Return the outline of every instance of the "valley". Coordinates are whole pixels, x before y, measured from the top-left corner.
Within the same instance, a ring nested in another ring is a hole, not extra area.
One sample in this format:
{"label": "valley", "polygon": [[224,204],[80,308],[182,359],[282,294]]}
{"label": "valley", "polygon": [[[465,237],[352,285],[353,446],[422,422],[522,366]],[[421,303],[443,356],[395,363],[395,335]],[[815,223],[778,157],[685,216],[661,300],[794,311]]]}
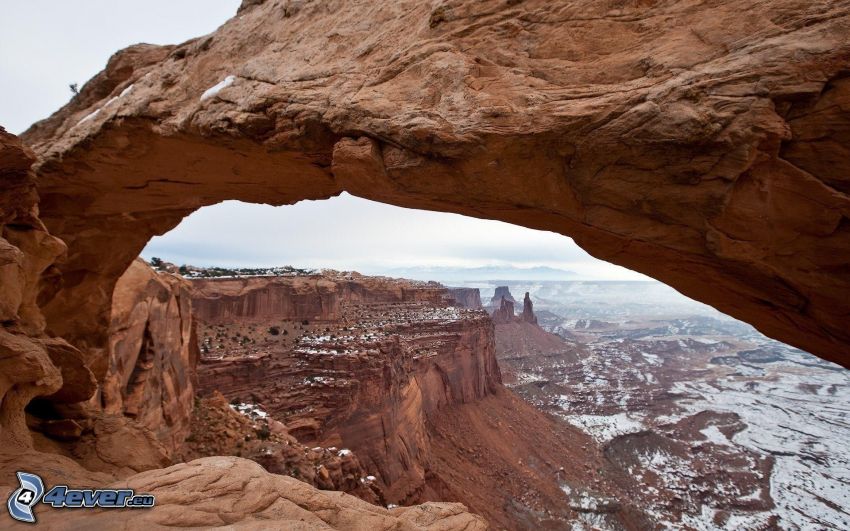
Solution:
{"label": "valley", "polygon": [[[623,529],[645,528],[646,518],[625,496],[625,477],[609,463],[590,435],[530,405],[502,385],[492,319],[480,305],[478,290],[453,290],[437,284],[330,271],[319,273],[270,277],[191,279],[200,355],[197,371],[197,391],[202,407],[195,406],[193,438],[176,460],[226,454],[248,457],[273,472],[291,475],[323,488],[334,488],[389,507],[433,501],[459,501],[498,529],[562,529],[574,522],[606,522]],[[234,440],[233,444],[221,445],[202,433],[216,433],[216,423],[198,417],[233,417],[220,407],[228,402],[257,425],[241,432],[235,419],[227,421],[250,440],[244,443],[226,432],[217,439]],[[529,307],[525,324],[532,326],[533,312]]]}
{"label": "valley", "polygon": [[590,434],[626,481],[620,484],[662,529],[844,529],[850,521],[850,454],[845,443],[850,437],[850,374],[847,370],[761,335],[750,327],[670,292],[670,288],[652,283],[566,283],[512,284],[509,289],[540,294],[537,304],[544,327],[563,338],[560,344],[528,327],[518,332],[517,325],[496,325],[497,352],[507,385],[526,400]]}

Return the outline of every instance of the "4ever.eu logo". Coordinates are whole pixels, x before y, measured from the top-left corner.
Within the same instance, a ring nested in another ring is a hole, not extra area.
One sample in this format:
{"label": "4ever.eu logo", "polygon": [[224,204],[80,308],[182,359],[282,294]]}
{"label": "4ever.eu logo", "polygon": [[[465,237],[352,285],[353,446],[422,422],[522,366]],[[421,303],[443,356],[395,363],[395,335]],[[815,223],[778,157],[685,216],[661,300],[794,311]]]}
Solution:
{"label": "4ever.eu logo", "polygon": [[150,494],[135,494],[134,489],[72,489],[63,485],[54,486],[45,495],[45,487],[41,477],[35,474],[24,472],[17,472],[17,476],[20,486],[10,496],[7,502],[8,511],[12,518],[19,521],[29,523],[35,523],[36,519],[34,511],[36,504],[41,503],[57,508],[63,507],[72,508],[149,508],[155,505],[155,497]]}

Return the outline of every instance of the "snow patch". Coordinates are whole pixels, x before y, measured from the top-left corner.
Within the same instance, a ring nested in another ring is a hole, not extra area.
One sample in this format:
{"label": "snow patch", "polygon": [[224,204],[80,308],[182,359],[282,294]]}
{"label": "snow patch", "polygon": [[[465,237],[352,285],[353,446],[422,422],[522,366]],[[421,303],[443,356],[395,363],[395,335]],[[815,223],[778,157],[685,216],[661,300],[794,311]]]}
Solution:
{"label": "snow patch", "polygon": [[96,109],[96,110],[88,114],[78,121],[76,125],[80,125],[94,118],[100,113],[100,109]]}
{"label": "snow patch", "polygon": [[206,90],[201,96],[199,101],[204,101],[215,96],[222,90],[232,85],[235,81],[236,77],[233,75],[228,75],[225,79],[213,86]]}

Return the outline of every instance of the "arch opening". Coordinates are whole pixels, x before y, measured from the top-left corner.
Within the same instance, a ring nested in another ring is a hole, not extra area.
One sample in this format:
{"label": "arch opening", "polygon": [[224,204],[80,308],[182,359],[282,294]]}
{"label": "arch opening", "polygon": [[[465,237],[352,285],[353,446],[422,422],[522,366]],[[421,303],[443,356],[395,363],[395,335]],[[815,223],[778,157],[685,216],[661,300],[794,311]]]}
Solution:
{"label": "arch opening", "polygon": [[[599,488],[591,497],[597,502],[617,498],[620,487],[636,488],[647,474],[663,479],[664,485],[641,497],[639,509],[667,513],[669,498],[686,478],[715,492],[728,491],[751,502],[740,515],[755,523],[779,513],[803,526],[814,521],[806,509],[814,502],[804,485],[819,484],[816,494],[837,503],[844,495],[833,463],[846,457],[833,451],[827,460],[802,463],[800,457],[815,440],[788,427],[805,424],[823,434],[816,444],[840,447],[846,431],[837,429],[850,387],[848,371],[765,337],[749,327],[652,280],[612,278],[498,278],[515,273],[507,266],[498,274],[460,280],[451,268],[403,269],[456,287],[475,288],[495,323],[494,344],[502,381],[520,397],[590,435],[579,459],[586,460],[604,446],[604,470],[613,483]],[[428,419],[420,429],[392,416],[392,404],[412,408],[401,391],[385,401],[368,399],[370,378],[392,381],[386,373],[369,376],[360,358],[355,369],[327,360],[346,356],[360,325],[379,321],[363,307],[376,304],[381,323],[393,323],[395,313],[375,300],[357,307],[357,318],[338,310],[328,295],[302,298],[314,288],[292,284],[311,277],[333,285],[358,282],[363,292],[345,291],[361,304],[379,290],[365,278],[334,272],[317,275],[322,264],[340,269],[352,249],[367,249],[389,264],[371,274],[399,271],[393,255],[362,234],[367,226],[380,235],[387,223],[426,248],[430,235],[418,213],[432,219],[446,215],[411,211],[379,204],[375,222],[351,225],[351,218],[368,219],[368,202],[345,196],[301,206],[299,215],[278,217],[257,212],[296,210],[298,205],[277,208],[226,204],[202,209],[143,252],[148,260],[159,257],[158,269],[183,273],[194,285],[200,355],[198,392],[206,406],[218,392],[248,415],[267,414],[291,427],[289,433],[309,448],[351,449],[384,503],[404,504],[452,494],[435,488],[435,479],[445,472],[441,460],[459,447],[443,445],[439,430],[462,427]],[[336,208],[338,218],[316,228],[318,234],[333,228],[351,229],[349,246],[336,255],[310,256],[309,268],[258,273],[251,265],[294,264],[307,250],[335,245],[309,234],[299,235],[309,243],[300,246],[294,239],[262,240],[261,246],[291,248],[295,253],[226,260],[246,252],[234,238],[250,239],[251,227],[304,226],[301,222],[332,214]],[[457,384],[457,369],[443,359],[438,375],[413,377],[423,403],[434,401],[438,417],[456,420],[452,400],[437,390]],[[489,408],[500,392],[491,390],[461,400],[487,412],[491,424],[505,420],[504,411]],[[398,435],[405,450],[394,447],[376,455],[374,448],[389,448],[371,433],[373,414],[382,417],[380,433]],[[725,496],[716,495],[693,502],[701,509],[682,512],[697,519],[725,505]],[[400,462],[425,464],[432,481],[406,475]],[[481,456],[474,455],[454,466],[474,476]],[[500,315],[499,301],[506,295],[514,302],[515,319]],[[530,293],[533,320],[520,313],[524,292]],[[187,249],[179,232],[198,244],[178,259],[168,253]],[[561,487],[575,488],[579,479],[562,472]],[[309,393],[314,411],[306,412],[298,394]],[[422,480],[424,490],[403,494],[405,487]],[[498,248],[485,246],[469,254],[499,253]],[[424,446],[416,429],[426,430],[432,443]],[[826,520],[839,524],[844,516],[829,511]],[[243,224],[238,215],[254,218],[258,225]],[[491,222],[482,221],[481,229],[498,231]],[[429,265],[426,256],[416,255],[415,263]],[[782,448],[785,455],[771,454],[766,448]],[[538,420],[513,402],[510,407]],[[499,517],[481,508],[492,522]],[[462,225],[452,216],[448,223],[455,227]],[[493,240],[510,244],[503,234]],[[229,451],[214,445],[209,452]],[[517,228],[512,239],[527,232]],[[685,450],[696,443],[700,452]],[[385,354],[402,356],[390,348]]]}
{"label": "arch opening", "polygon": [[[613,202],[640,203],[641,199],[588,183],[589,189],[579,189],[575,177],[566,178],[561,160],[550,155],[554,139],[489,138],[470,160],[428,158],[409,150],[366,137],[343,137],[321,128],[304,139],[298,151],[275,149],[244,139],[225,137],[208,138],[185,134],[161,135],[143,120],[123,119],[119,127],[106,127],[91,144],[73,149],[60,159],[46,158],[39,167],[42,216],[49,229],[73,249],[64,265],[64,287],[42,297],[51,331],[94,349],[102,347],[112,285],[153,236],[165,233],[198,208],[228,200],[283,205],[306,199],[326,199],[346,191],[356,196],[404,207],[458,213],[568,235],[590,255],[661,280],[678,291],[755,326],[764,334],[845,365],[844,286],[827,291],[816,289],[824,273],[805,269],[814,248],[821,255],[843,245],[843,231],[824,238],[794,237],[806,250],[795,259],[790,247],[766,256],[741,248],[743,255],[727,255],[733,242],[720,236],[694,209],[716,210],[720,200],[733,202],[741,187],[714,182],[702,196],[703,206],[685,206],[679,215],[693,219],[675,221],[659,213],[618,210]],[[540,186],[527,187],[542,175],[549,176]],[[742,186],[756,175],[752,170]],[[778,241],[758,245],[785,245]],[[805,270],[807,277],[794,276]]]}

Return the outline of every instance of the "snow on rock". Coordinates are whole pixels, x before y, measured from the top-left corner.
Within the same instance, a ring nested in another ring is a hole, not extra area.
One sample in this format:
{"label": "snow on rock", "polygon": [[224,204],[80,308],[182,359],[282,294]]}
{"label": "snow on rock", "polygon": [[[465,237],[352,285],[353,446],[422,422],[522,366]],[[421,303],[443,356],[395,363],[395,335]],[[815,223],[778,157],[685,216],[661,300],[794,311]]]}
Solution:
{"label": "snow on rock", "polygon": [[100,109],[96,109],[96,110],[88,114],[78,121],[76,125],[80,125],[94,118],[100,113]]}
{"label": "snow on rock", "polygon": [[222,90],[232,85],[235,81],[236,77],[233,75],[228,75],[224,80],[206,90],[201,96],[199,101],[204,101],[215,96]]}
{"label": "snow on rock", "polygon": [[258,406],[254,404],[246,403],[237,403],[235,404],[231,404],[231,408],[245,416],[253,420],[258,420],[268,418],[268,413]]}

